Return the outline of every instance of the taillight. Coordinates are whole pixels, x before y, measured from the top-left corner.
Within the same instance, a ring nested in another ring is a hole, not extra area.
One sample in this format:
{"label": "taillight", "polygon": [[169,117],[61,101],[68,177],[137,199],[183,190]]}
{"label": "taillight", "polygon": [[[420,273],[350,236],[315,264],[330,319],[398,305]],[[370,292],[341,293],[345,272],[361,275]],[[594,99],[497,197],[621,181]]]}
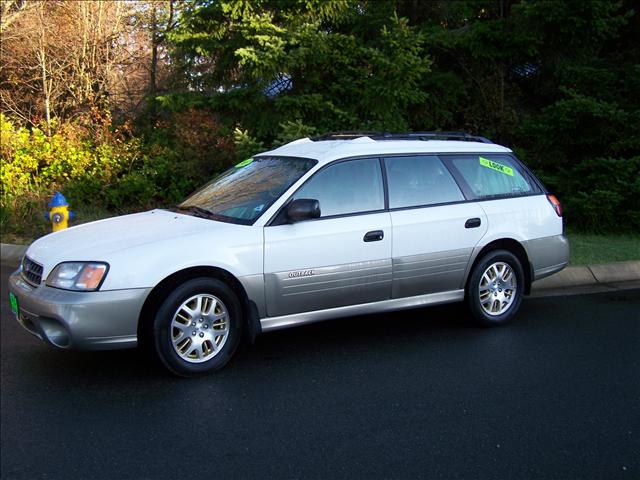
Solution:
{"label": "taillight", "polygon": [[553,195],[547,195],[547,198],[556,213],[559,217],[562,217],[562,208],[560,203],[558,199]]}

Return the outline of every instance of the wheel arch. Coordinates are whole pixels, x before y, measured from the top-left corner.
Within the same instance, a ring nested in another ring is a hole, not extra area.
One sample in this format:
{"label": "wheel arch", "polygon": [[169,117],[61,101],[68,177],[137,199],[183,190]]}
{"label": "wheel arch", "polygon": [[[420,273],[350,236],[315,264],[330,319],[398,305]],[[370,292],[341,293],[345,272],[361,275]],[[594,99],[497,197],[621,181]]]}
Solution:
{"label": "wheel arch", "polygon": [[252,342],[259,333],[260,324],[256,306],[249,298],[245,289],[240,281],[230,272],[222,268],[210,266],[196,266],[183,269],[173,273],[162,280],[151,290],[144,302],[138,319],[137,334],[140,343],[144,344],[149,340],[148,335],[152,330],[150,326],[153,321],[155,313],[161,304],[163,299],[178,285],[193,278],[204,277],[216,278],[228,285],[237,296],[242,309],[243,323],[244,328]]}
{"label": "wheel arch", "polygon": [[510,252],[518,257],[523,268],[525,279],[525,285],[524,294],[530,294],[532,281],[532,275],[533,269],[526,250],[522,244],[522,243],[512,238],[501,238],[492,241],[481,248],[475,256],[473,262],[466,272],[464,286],[465,284],[465,291],[470,276],[477,263],[482,259],[484,255],[491,251],[502,249]]}

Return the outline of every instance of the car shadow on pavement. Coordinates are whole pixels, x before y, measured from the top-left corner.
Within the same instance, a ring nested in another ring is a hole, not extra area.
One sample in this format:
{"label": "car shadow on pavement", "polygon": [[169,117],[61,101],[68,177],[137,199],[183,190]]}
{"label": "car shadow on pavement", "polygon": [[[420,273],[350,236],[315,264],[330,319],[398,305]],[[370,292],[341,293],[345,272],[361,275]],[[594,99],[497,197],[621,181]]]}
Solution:
{"label": "car shadow on pavement", "polygon": [[[221,371],[199,377],[200,381],[214,381],[221,377],[238,376],[248,372],[272,367],[274,362],[293,368],[320,355],[328,360],[341,358],[345,351],[362,355],[375,354],[376,350],[419,347],[425,349],[430,342],[437,342],[460,334],[469,335],[482,330],[473,327],[462,304],[454,304],[381,314],[342,318],[260,335],[252,346],[244,341],[231,362]],[[89,381],[93,383],[124,383],[142,380],[173,383],[182,380],[171,375],[156,361],[141,349],[106,351],[72,351],[58,350],[38,342],[37,346],[23,350],[20,356],[21,367],[34,377],[34,381],[82,383]]]}

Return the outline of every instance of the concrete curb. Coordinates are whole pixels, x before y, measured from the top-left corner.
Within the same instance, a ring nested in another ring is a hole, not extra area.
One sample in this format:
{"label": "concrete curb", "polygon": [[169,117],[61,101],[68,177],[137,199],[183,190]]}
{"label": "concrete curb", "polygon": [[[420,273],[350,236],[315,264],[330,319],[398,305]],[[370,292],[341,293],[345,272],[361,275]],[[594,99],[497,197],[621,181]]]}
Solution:
{"label": "concrete curb", "polygon": [[615,262],[604,264],[597,264],[585,266],[580,266],[568,267],[561,271],[549,277],[539,280],[533,284],[533,290],[537,291],[579,286],[605,284],[619,282],[636,281],[640,280],[640,261],[626,261],[624,262]]}
{"label": "concrete curb", "polygon": [[[533,291],[540,291],[579,286],[595,285],[631,281],[640,281],[640,260],[636,261],[615,262],[604,264],[597,264],[585,266],[570,266],[558,273],[533,283]],[[2,263],[18,264],[29,246],[0,243],[0,259]]]}
{"label": "concrete curb", "polygon": [[598,283],[604,283],[634,280],[640,279],[640,261],[629,261],[627,262],[618,262],[607,264],[590,265],[589,268]]}

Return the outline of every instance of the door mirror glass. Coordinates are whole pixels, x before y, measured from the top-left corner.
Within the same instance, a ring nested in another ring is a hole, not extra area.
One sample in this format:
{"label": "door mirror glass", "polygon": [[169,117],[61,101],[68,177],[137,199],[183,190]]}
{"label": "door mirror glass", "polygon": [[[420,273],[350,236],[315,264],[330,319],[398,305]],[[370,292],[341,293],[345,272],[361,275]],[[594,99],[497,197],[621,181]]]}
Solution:
{"label": "door mirror glass", "polygon": [[321,214],[320,205],[318,200],[312,199],[294,199],[287,207],[287,216],[291,222],[297,222],[310,219],[320,218]]}

